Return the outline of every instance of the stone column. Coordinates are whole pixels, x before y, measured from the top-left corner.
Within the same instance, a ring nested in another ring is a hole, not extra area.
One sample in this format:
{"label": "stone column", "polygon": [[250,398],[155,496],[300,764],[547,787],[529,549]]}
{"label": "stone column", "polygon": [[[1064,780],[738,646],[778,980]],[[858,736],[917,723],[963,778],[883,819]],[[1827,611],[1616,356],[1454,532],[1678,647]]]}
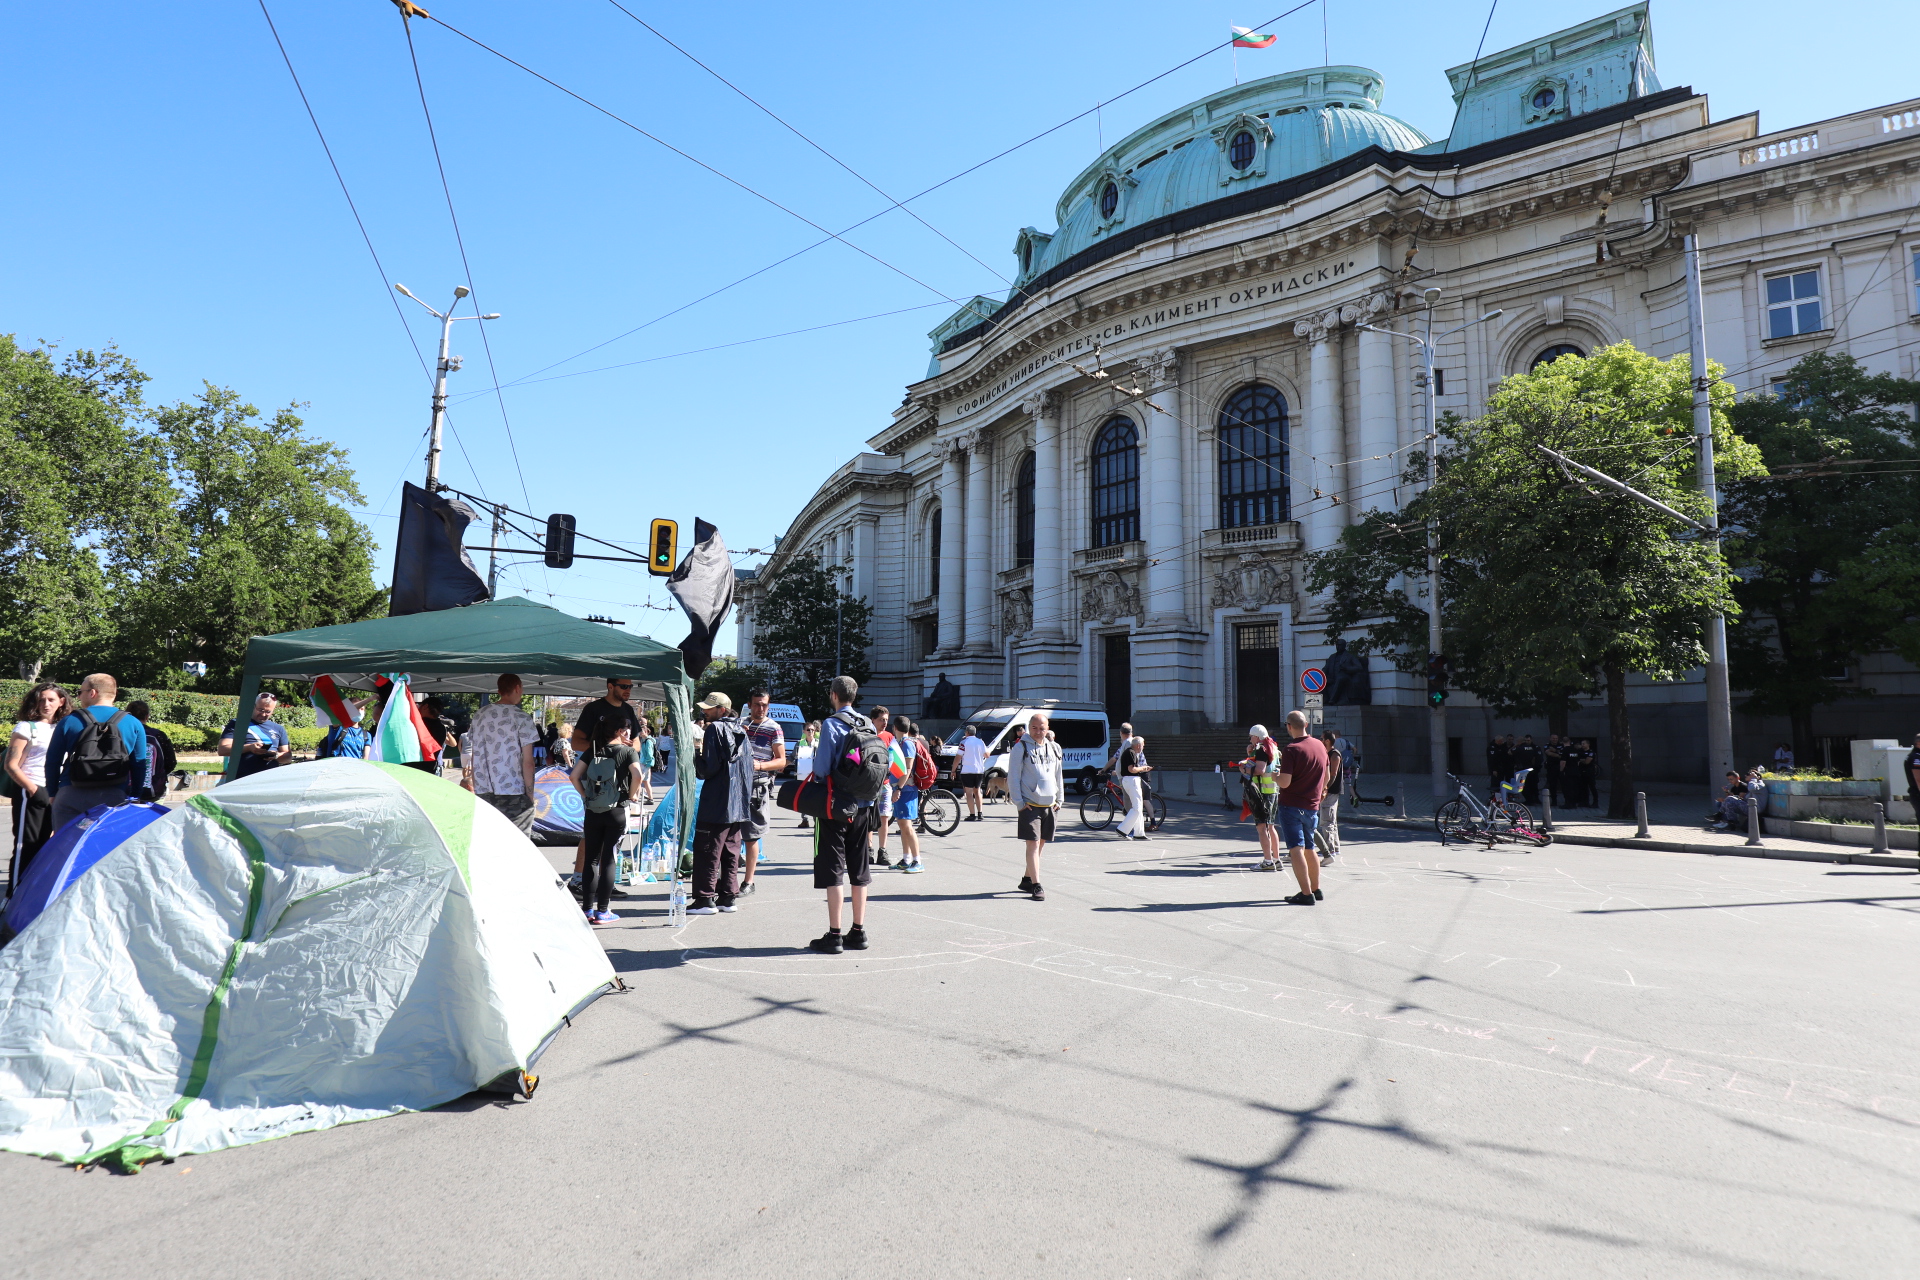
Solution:
{"label": "stone column", "polygon": [[964,531],[965,613],[964,644],[971,653],[994,654],[991,635],[993,604],[992,527],[992,496],[991,449],[982,432],[975,430],[965,441],[968,453],[966,508]]}
{"label": "stone column", "polygon": [[851,532],[852,552],[852,584],[849,594],[873,604],[877,564],[877,518],[872,516],[856,516]]}
{"label": "stone column", "polygon": [[1066,569],[1063,535],[1060,465],[1061,458],[1057,397],[1047,392],[1026,397],[1022,405],[1034,420],[1035,457],[1033,595],[1033,634],[1036,639],[1056,640],[1064,637]]}
{"label": "stone column", "polygon": [[1334,544],[1345,521],[1343,509],[1333,499],[1343,499],[1345,446],[1342,417],[1341,344],[1337,312],[1330,312],[1296,322],[1295,334],[1311,342],[1308,413],[1308,463],[1303,537],[1308,551],[1324,550]]}
{"label": "stone column", "polygon": [[1168,348],[1150,355],[1145,365],[1150,393],[1147,399],[1147,447],[1142,463],[1148,565],[1144,606],[1147,625],[1186,623],[1185,583],[1189,549],[1182,545],[1188,538],[1183,495],[1181,407],[1178,352]]}
{"label": "stone column", "polygon": [[964,560],[963,548],[965,525],[963,510],[962,464],[956,442],[949,440],[943,444],[943,459],[938,489],[941,525],[940,585],[937,608],[939,650],[948,652],[957,651],[963,642]]}
{"label": "stone column", "polygon": [[[1358,334],[1360,416],[1357,465],[1349,469],[1357,473],[1351,478],[1349,520],[1357,520],[1362,513],[1374,509],[1395,509],[1394,480],[1404,458],[1394,453],[1398,443],[1394,339],[1390,334],[1362,328]],[[1365,323],[1385,325],[1389,306],[1385,295],[1373,295],[1362,309]]]}

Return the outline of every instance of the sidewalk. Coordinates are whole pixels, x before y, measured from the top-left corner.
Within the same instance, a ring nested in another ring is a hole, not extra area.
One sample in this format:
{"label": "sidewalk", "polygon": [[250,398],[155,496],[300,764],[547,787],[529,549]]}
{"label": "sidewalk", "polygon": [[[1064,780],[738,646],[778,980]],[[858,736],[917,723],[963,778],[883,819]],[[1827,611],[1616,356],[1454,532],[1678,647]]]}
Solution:
{"label": "sidewalk", "polygon": [[[1875,856],[1868,847],[1763,834],[1761,847],[1748,846],[1746,831],[1715,832],[1707,830],[1704,817],[1710,805],[1702,798],[1680,795],[1648,795],[1648,838],[1637,838],[1635,821],[1606,819],[1603,809],[1555,810],[1553,836],[1561,843],[1728,856],[1740,856],[1920,869],[1920,858],[1903,850]],[[1431,785],[1427,776],[1364,774],[1361,779],[1362,804],[1355,805],[1351,797],[1342,800],[1340,822],[1433,833]],[[1172,771],[1164,797],[1171,801],[1222,807],[1220,781],[1211,774],[1195,774],[1193,796],[1189,798],[1183,773]],[[1407,820],[1396,818],[1395,787],[1405,787]],[[1533,806],[1536,822],[1544,821],[1544,806]],[[1237,809],[1237,785],[1228,786]],[[1469,784],[1484,787],[1484,778]]]}

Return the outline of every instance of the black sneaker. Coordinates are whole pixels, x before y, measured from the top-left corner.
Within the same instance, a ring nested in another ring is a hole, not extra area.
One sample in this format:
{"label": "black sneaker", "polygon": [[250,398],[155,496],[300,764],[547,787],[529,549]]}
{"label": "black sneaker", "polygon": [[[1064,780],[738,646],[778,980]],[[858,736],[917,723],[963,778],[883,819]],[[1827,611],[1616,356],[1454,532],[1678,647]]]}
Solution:
{"label": "black sneaker", "polygon": [[842,934],[836,930],[830,930],[827,934],[813,940],[808,944],[811,949],[822,954],[841,954],[844,948],[844,940]]}
{"label": "black sneaker", "polygon": [[1301,892],[1287,897],[1282,901],[1289,905],[1315,905],[1317,899],[1311,892]]}
{"label": "black sneaker", "polygon": [[892,864],[883,849],[876,854],[874,861],[874,865],[884,868],[892,866]]}
{"label": "black sneaker", "polygon": [[756,892],[756,885],[754,881],[750,880],[743,883],[740,887],[738,892],[739,896],[745,896]]}
{"label": "black sneaker", "polygon": [[1034,901],[1044,901],[1046,896],[1043,888],[1039,882],[1035,881],[1030,882],[1030,890],[1031,896]]}
{"label": "black sneaker", "polygon": [[844,935],[843,944],[846,950],[862,950],[868,948],[868,939],[863,926],[855,925]]}
{"label": "black sneaker", "polygon": [[1023,875],[1017,887],[1019,892],[1026,893],[1030,893],[1036,888],[1036,884],[1030,877]]}
{"label": "black sneaker", "polygon": [[1312,892],[1312,896],[1316,901],[1320,901],[1324,899],[1324,895],[1322,891],[1316,888]]}

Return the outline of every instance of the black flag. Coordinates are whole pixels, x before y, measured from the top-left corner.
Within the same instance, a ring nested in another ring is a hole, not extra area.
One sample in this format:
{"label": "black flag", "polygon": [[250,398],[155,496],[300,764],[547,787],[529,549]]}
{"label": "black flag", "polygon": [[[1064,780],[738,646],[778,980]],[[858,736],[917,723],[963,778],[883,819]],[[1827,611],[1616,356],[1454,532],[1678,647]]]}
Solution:
{"label": "black flag", "polygon": [[455,608],[490,599],[487,585],[462,548],[464,532],[477,516],[467,505],[438,495],[407,482],[403,488],[389,614],[394,616]]}
{"label": "black flag", "polygon": [[687,638],[680,643],[687,675],[697,679],[711,662],[714,638],[729,612],[733,599],[735,576],[726,547],[715,526],[695,518],[695,543],[666,584],[690,619],[691,629]]}

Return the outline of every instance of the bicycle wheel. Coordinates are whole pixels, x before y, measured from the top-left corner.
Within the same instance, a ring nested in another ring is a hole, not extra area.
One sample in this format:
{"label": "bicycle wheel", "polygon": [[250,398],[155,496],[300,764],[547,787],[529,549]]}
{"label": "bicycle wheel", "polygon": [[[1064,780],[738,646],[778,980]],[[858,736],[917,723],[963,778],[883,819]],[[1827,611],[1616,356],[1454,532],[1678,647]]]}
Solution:
{"label": "bicycle wheel", "polygon": [[1144,799],[1145,810],[1144,819],[1147,831],[1152,832],[1159,830],[1166,816],[1165,802],[1157,795],[1150,795]]}
{"label": "bicycle wheel", "polygon": [[943,788],[934,788],[922,793],[919,802],[919,830],[941,837],[949,835],[959,824],[961,813],[960,801],[951,792]]}
{"label": "bicycle wheel", "polygon": [[1093,830],[1104,830],[1113,823],[1115,814],[1114,802],[1110,792],[1103,787],[1084,799],[1080,806],[1080,814],[1083,825]]}
{"label": "bicycle wheel", "polygon": [[1551,844],[1553,838],[1550,833],[1541,830],[1534,824],[1530,813],[1525,806],[1516,802],[1504,802],[1494,807],[1495,829],[1500,837],[1541,847]]}
{"label": "bicycle wheel", "polygon": [[1471,811],[1464,801],[1456,798],[1443,803],[1435,812],[1434,820],[1436,828],[1443,841],[1452,838],[1462,838],[1476,824]]}

